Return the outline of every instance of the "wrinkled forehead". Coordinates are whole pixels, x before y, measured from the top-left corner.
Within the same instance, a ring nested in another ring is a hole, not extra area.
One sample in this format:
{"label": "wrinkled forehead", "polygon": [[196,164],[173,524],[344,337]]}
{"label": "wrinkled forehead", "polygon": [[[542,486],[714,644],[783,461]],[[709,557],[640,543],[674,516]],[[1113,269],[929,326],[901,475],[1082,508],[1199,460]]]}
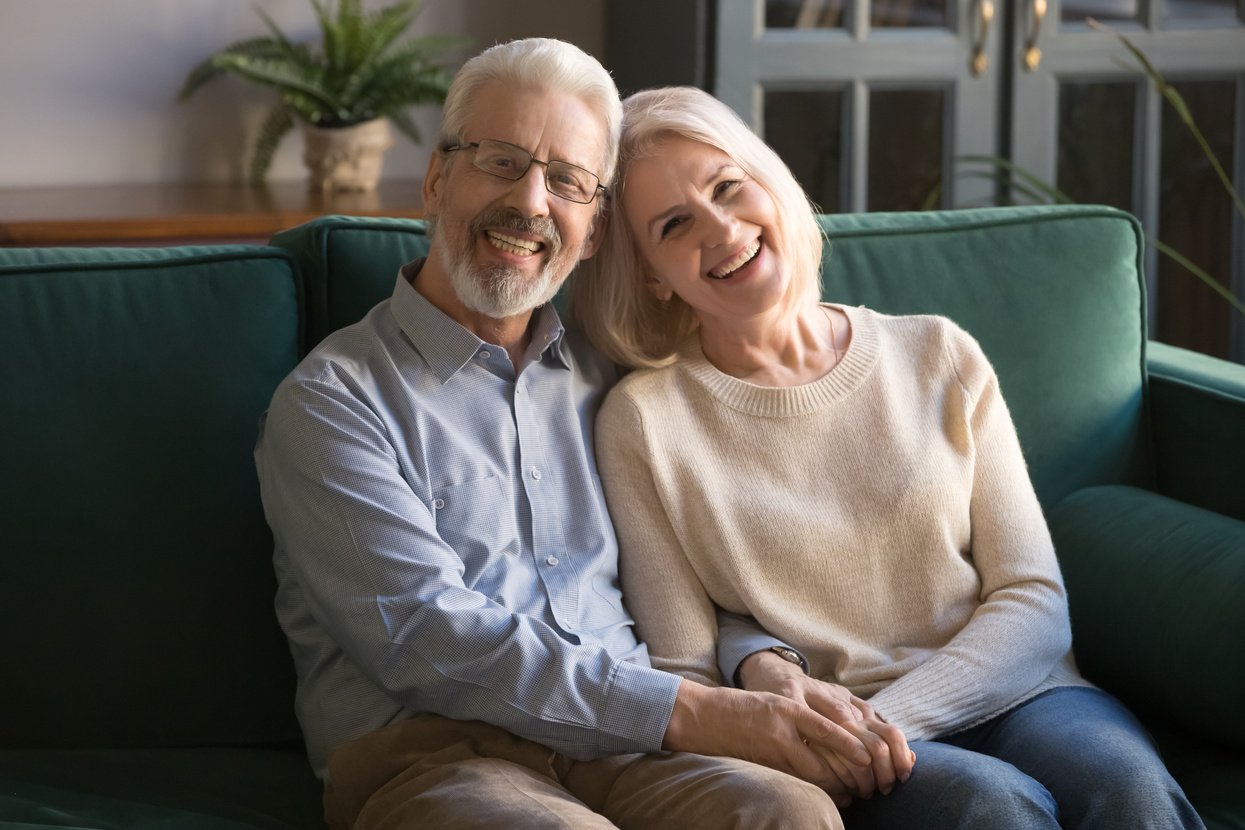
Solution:
{"label": "wrinkled forehead", "polygon": [[608,135],[605,120],[588,101],[572,93],[535,85],[519,85],[502,81],[491,81],[481,86],[472,98],[461,138],[466,141],[496,139],[521,147],[542,161],[557,160],[572,163],[600,175],[607,166]]}

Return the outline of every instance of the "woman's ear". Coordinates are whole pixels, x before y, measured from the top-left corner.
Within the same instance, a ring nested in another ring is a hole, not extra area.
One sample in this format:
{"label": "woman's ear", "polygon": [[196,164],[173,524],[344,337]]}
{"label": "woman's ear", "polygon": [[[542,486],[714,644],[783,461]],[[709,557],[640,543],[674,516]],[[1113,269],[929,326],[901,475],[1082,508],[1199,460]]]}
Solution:
{"label": "woman's ear", "polygon": [[673,296],[673,292],[670,287],[651,274],[646,273],[644,280],[645,285],[659,302],[664,303],[669,302]]}

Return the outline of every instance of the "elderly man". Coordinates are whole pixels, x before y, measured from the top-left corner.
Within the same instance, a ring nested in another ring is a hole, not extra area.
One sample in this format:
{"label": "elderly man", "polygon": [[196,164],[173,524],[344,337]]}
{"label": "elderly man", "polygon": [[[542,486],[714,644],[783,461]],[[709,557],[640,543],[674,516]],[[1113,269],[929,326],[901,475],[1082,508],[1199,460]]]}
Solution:
{"label": "elderly man", "polygon": [[[618,588],[616,543],[595,473],[591,422],[614,370],[565,330],[549,300],[578,262],[596,252],[606,186],[612,178],[621,110],[613,80],[595,60],[566,43],[534,38],[493,47],[464,65],[446,101],[441,144],[431,159],[423,190],[432,246],[427,258],[402,268],[391,298],[317,347],[276,391],[256,451],[265,509],[276,539],[277,609],[299,672],[297,707],[312,763],[325,782],[325,815],[332,827],[841,827],[829,790],[839,796],[844,762],[868,772],[872,758],[862,743],[812,709],[774,695],[704,687],[651,668]],[[733,644],[751,653],[771,643]]]}

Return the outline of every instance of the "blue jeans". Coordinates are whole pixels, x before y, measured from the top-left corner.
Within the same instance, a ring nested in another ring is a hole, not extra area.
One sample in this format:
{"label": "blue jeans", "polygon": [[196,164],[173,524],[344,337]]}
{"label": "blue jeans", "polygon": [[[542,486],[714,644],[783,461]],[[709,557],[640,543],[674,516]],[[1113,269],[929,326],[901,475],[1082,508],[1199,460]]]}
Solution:
{"label": "blue jeans", "polygon": [[847,830],[867,830],[887,828],[980,828],[992,830],[1023,828],[1080,828],[1084,830],[1173,830],[1205,826],[1163,764],[1145,729],[1121,703],[1100,690],[1084,687],[1062,687],[1047,692],[972,729],[929,741],[917,741],[910,744],[918,759],[910,779],[887,794],[856,801],[842,813]]}

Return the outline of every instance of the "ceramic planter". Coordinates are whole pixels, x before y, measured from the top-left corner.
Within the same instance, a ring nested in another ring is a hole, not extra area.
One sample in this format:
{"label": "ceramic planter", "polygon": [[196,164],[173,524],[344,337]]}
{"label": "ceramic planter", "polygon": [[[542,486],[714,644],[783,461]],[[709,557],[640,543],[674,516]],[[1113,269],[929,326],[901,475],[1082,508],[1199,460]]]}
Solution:
{"label": "ceramic planter", "polygon": [[307,124],[302,125],[304,140],[304,161],[309,171],[309,184],[313,191],[370,191],[376,189],[379,182],[384,152],[393,142],[389,123],[383,117],[351,126],[338,128],[322,128]]}

